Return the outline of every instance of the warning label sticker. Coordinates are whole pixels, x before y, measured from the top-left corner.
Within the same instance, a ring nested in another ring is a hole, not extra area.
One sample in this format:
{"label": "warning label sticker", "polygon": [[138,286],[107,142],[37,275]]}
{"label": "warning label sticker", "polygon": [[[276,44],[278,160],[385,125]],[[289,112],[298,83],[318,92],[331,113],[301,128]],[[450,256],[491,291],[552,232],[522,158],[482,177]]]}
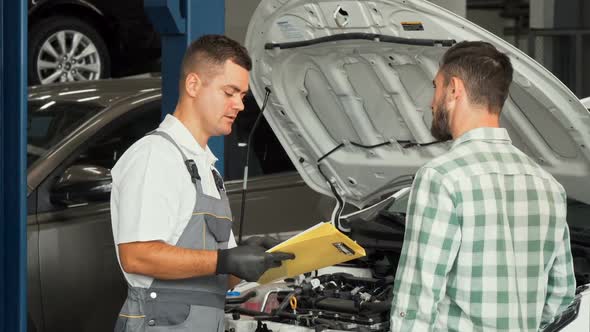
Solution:
{"label": "warning label sticker", "polygon": [[288,40],[300,40],[304,39],[304,35],[302,31],[294,24],[289,20],[287,19],[283,19],[279,21],[278,20],[277,24],[284,38]]}
{"label": "warning label sticker", "polygon": [[404,31],[423,31],[424,29],[422,22],[401,22],[402,28],[403,26]]}

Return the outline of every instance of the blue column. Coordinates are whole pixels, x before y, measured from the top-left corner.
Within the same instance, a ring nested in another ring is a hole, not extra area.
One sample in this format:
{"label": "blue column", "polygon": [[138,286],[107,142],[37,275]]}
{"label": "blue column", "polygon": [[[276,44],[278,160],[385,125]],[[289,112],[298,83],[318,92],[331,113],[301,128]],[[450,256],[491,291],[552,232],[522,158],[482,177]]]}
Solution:
{"label": "blue column", "polygon": [[0,1],[0,171],[0,191],[2,196],[0,202],[0,331],[26,331],[26,279],[26,155],[26,60],[26,1]]}
{"label": "blue column", "polygon": [[[156,29],[160,34],[162,42],[162,116],[173,112],[178,99],[179,72],[183,55],[188,45],[194,40],[205,34],[223,34],[225,23],[225,0],[144,0],[145,11]],[[207,144],[219,160],[216,165],[221,174],[224,175],[224,137],[212,137]]]}

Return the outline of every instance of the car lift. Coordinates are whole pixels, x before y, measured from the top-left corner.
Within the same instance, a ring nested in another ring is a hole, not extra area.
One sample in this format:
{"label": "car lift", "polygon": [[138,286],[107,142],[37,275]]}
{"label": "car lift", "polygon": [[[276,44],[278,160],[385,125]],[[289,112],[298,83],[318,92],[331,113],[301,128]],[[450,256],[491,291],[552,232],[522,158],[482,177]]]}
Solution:
{"label": "car lift", "polygon": [[26,77],[27,63],[26,59],[27,1],[0,1],[0,8],[0,183],[1,196],[0,205],[0,331],[26,331],[26,315],[27,311],[26,300],[27,265],[26,252],[26,224],[27,220],[26,199],[27,192],[26,181],[26,121],[27,117],[26,106]]}
{"label": "car lift", "polygon": [[[162,117],[174,111],[178,96],[178,84],[180,67],[185,50],[192,41],[205,34],[223,34],[225,25],[225,0],[144,0],[144,6],[148,17],[160,35],[162,44]],[[217,168],[220,173],[224,175],[224,137],[212,137],[207,144],[218,159]]]}

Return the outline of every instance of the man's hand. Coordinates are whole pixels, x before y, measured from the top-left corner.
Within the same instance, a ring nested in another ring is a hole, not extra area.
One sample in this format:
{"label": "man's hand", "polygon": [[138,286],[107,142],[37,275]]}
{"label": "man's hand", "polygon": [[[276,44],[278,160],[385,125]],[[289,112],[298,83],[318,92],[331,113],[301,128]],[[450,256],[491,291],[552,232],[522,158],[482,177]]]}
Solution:
{"label": "man's hand", "polygon": [[241,244],[242,245],[258,246],[262,247],[267,250],[281,243],[282,242],[277,239],[269,236],[260,237],[262,236],[253,236],[244,240]]}
{"label": "man's hand", "polygon": [[279,252],[273,253],[267,253],[264,247],[249,245],[242,245],[234,248],[218,250],[217,264],[216,269],[216,274],[231,274],[247,281],[257,281],[263,273],[272,268],[281,266],[283,260],[294,259],[296,255],[289,253],[283,253]]}

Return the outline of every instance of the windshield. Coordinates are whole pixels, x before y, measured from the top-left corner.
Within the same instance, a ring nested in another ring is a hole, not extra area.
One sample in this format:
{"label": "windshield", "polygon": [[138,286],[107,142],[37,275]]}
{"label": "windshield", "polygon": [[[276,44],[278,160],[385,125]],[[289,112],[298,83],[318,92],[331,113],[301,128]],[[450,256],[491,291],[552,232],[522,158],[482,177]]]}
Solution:
{"label": "windshield", "polygon": [[41,100],[31,100],[28,104],[27,148],[27,167],[46,154],[56,143],[60,141],[84,122],[104,108],[104,106],[98,104],[69,101]]}

